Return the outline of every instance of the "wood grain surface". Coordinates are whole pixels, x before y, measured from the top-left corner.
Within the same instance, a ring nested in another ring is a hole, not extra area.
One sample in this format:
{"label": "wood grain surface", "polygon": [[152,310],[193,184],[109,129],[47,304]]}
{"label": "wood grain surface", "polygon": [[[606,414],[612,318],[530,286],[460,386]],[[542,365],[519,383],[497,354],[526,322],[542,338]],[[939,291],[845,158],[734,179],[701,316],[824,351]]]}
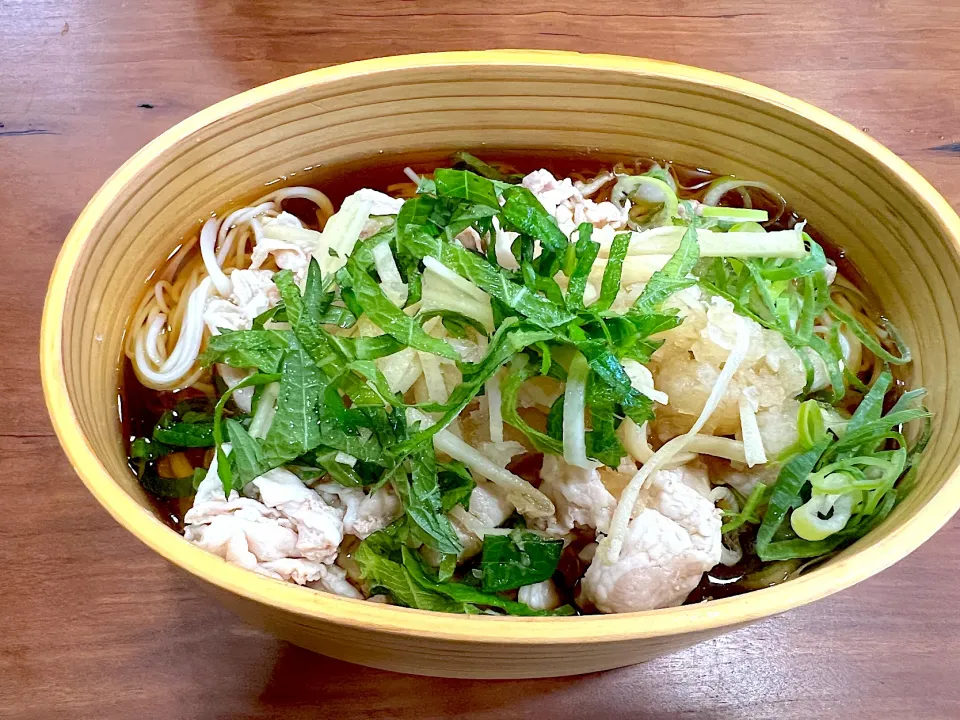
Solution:
{"label": "wood grain surface", "polygon": [[0,0],[0,480],[5,503],[0,518],[0,718],[540,718],[960,718],[960,522],[955,521],[906,561],[843,594],[645,665],[575,679],[494,682],[417,679],[324,659],[252,630],[215,605],[192,583],[121,530],[86,492],[60,451],[43,407],[37,365],[38,326],[46,281],[63,238],[84,203],[115,168],[143,144],[189,114],[238,91],[313,67],[387,54],[440,50],[522,47],[643,55],[730,72],[811,101],[867,130],[925,174],[955,206],[960,202],[960,130],[956,87],[960,78],[960,5],[949,0],[741,2],[531,0],[526,2],[277,0]]}

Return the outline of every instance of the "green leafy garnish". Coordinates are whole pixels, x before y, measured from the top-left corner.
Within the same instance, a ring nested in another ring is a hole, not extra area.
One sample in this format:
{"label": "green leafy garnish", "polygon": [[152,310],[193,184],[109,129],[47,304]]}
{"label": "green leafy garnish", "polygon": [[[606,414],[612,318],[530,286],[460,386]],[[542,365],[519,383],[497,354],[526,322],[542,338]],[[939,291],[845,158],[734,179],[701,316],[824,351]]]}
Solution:
{"label": "green leafy garnish", "polygon": [[481,562],[482,586],[485,591],[494,592],[517,588],[549,579],[556,570],[563,547],[563,539],[548,539],[534,532],[515,530],[508,535],[487,535],[484,539]]}

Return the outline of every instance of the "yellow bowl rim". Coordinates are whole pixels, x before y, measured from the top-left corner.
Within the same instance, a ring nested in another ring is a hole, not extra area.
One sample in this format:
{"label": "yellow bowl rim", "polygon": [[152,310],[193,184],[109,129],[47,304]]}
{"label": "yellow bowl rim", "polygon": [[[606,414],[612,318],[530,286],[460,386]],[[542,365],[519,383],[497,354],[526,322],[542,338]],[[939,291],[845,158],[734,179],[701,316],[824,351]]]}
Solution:
{"label": "yellow bowl rim", "polygon": [[489,50],[405,55],[365,60],[314,70],[269,83],[221,101],[180,122],[141,149],[108,179],[81,213],[62,246],[51,277],[42,316],[40,359],[45,400],[56,434],[74,468],[92,494],[122,526],[167,560],[221,589],[268,606],[345,626],[393,634],[473,643],[540,644],[620,641],[712,630],[740,625],[818,600],[864,580],[906,556],[936,532],[960,507],[960,470],[955,470],[941,489],[913,517],[868,548],[785,584],[703,604],[637,613],[558,618],[529,618],[449,615],[348,599],[267,578],[233,565],[187,542],[124,492],[99,461],[82,432],[70,402],[62,367],[63,311],[75,263],[94,226],[128,182],[159,155],[197,131],[248,106],[316,84],[389,71],[440,66],[505,66],[574,67],[669,78],[729,91],[786,109],[864,150],[903,182],[909,191],[932,211],[960,254],[960,219],[941,195],[907,163],[852,125],[810,104],[749,81],[700,68],[642,58],[557,51]]}

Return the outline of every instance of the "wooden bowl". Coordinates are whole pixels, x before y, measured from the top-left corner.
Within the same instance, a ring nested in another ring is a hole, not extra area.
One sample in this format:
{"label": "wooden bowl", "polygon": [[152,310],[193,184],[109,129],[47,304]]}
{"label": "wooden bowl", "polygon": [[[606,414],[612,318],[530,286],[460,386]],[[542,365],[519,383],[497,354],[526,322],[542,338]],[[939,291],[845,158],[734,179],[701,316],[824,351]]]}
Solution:
{"label": "wooden bowl", "polygon": [[[64,449],[88,488],[117,521],[159,554],[196,577],[239,615],[287,640],[326,655],[385,669],[441,676],[507,678],[577,674],[636,663],[821,598],[857,583],[904,557],[940,528],[960,506],[960,383],[950,381],[949,356],[960,354],[960,220],[937,192],[902,160],[855,128],[807,104],[743,80],[690,67],[634,58],[531,51],[495,51],[418,55],[365,61],[310,72],[260,87],[217,104],[180,123],[133,156],[95,195],[67,237],[51,279],[43,317],[41,360],[47,406]],[[783,585],[719,601],[643,613],[565,618],[502,618],[438,614],[346,599],[261,577],[192,546],[158,519],[126,464],[117,411],[118,362],[126,322],[150,272],[202,218],[269,183],[307,168],[327,169],[380,154],[435,152],[487,147],[506,150],[529,148],[655,156],[773,183],[812,224],[848,251],[915,352],[914,381],[927,387],[936,425],[917,488],[877,530],[815,571]]]}

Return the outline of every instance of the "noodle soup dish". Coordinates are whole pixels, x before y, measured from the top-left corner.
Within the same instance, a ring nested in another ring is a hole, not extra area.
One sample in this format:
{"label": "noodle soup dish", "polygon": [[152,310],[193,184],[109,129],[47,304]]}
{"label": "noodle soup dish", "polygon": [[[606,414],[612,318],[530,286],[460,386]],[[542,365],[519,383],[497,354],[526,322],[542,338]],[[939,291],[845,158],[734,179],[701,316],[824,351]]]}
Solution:
{"label": "noodle soup dish", "polygon": [[770,184],[652,159],[483,152],[410,163],[384,160],[311,185],[272,188],[250,203],[216,212],[176,249],[152,276],[129,324],[119,392],[130,467],[167,521],[191,543],[260,575],[351,598],[442,612],[531,616],[632,612],[703,602],[787,582],[872,531],[910,491],[932,422],[920,388],[911,386],[910,351],[842,250],[805,223]]}

